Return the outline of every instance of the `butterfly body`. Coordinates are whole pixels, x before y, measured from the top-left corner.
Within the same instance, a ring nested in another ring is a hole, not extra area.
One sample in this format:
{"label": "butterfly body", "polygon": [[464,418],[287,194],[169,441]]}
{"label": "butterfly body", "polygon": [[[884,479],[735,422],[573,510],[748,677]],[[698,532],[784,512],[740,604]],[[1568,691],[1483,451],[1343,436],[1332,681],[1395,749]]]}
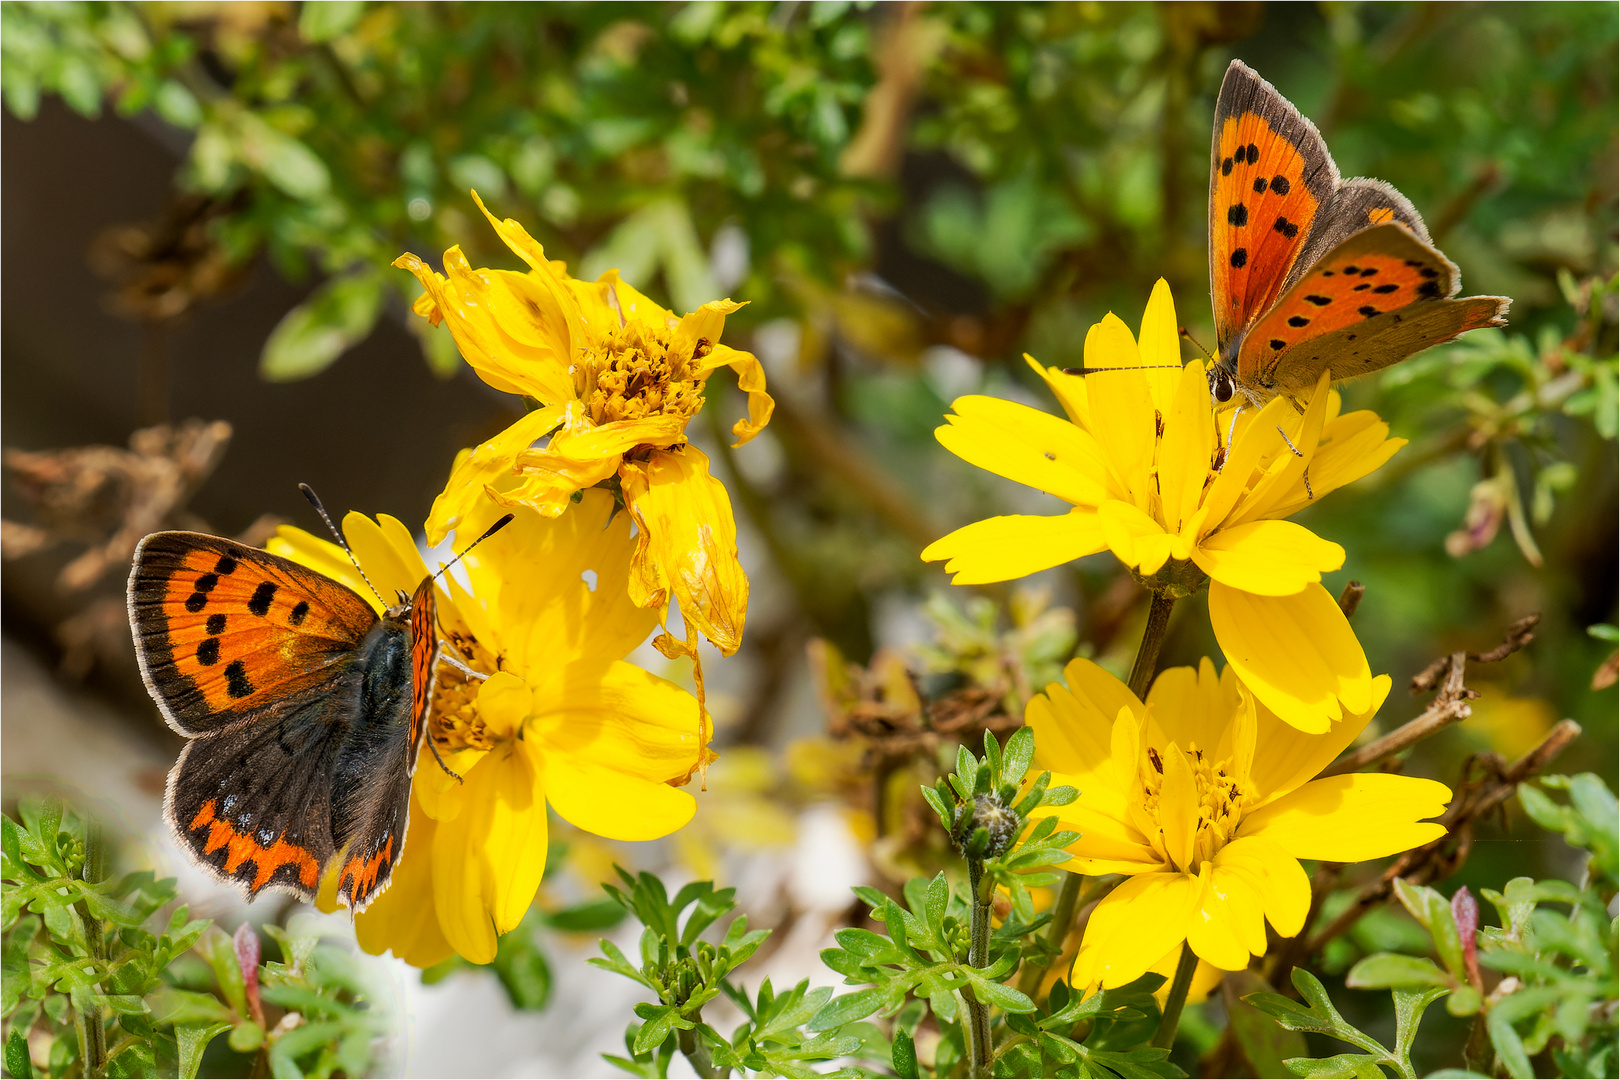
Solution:
{"label": "butterfly body", "polygon": [[137,547],[129,585],[130,616],[143,679],[171,727],[190,740],[169,776],[164,813],[179,842],[215,877],[243,888],[251,899],[265,888],[283,889],[312,900],[329,865],[338,858],[338,897],[357,912],[383,891],[404,848],[411,778],[432,694],[438,651],[432,578],[380,617],[362,597],[338,582],[274,554],[199,533],[169,532],[150,535]]}
{"label": "butterfly body", "polygon": [[1261,404],[1275,396],[1308,394],[1326,369],[1335,381],[1373,372],[1477,327],[1505,325],[1507,297],[1458,297],[1459,270],[1435,247],[1414,205],[1385,181],[1365,178],[1343,179],[1316,127],[1252,69],[1233,60],[1218,96],[1212,142],[1209,224],[1211,291],[1219,348],[1211,377],[1212,396],[1222,403],[1241,393],[1248,403]]}

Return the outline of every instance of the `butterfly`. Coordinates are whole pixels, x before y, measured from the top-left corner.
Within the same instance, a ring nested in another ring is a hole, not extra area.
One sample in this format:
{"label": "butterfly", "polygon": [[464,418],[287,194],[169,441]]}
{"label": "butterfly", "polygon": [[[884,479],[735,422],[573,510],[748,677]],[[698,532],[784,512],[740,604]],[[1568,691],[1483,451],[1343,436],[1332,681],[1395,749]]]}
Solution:
{"label": "butterfly", "polygon": [[1460,288],[1459,269],[1436,248],[1413,204],[1386,181],[1364,178],[1343,179],[1317,128],[1255,71],[1236,59],[1229,65],[1218,96],[1213,129],[1209,205],[1209,265],[1218,350],[1209,380],[1213,399],[1223,404],[1241,392],[1246,402],[1259,405],[1278,395],[1309,395],[1325,369],[1337,381],[1377,371],[1474,328],[1505,325],[1509,298],[1493,296],[1455,297]]}
{"label": "butterfly", "polygon": [[[358,913],[387,888],[406,841],[410,789],[441,659],[452,661],[438,639],[434,574],[381,614],[346,585],[275,554],[211,535],[176,531],[150,534],[136,548],[128,588],[129,613],[142,679],[170,727],[189,740],[168,777],[163,815],[183,849],[215,879],[242,887],[250,901],[266,888],[290,891],[306,901],[314,898],[326,871],[336,859],[338,901]],[[303,488],[346,551],[348,546],[313,493]],[[474,544],[511,521],[509,514]]]}

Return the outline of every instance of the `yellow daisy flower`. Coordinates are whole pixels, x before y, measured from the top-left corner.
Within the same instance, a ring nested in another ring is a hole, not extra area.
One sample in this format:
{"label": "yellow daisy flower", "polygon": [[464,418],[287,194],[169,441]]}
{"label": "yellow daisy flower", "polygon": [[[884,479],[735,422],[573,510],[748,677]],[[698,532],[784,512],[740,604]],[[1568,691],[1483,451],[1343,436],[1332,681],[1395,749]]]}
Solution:
{"label": "yellow daisy flower", "polygon": [[1223,970],[1240,970],[1266,949],[1265,921],[1286,938],[1302,931],[1312,893],[1300,859],[1352,862],[1388,856],[1443,836],[1443,825],[1422,820],[1440,814],[1452,798],[1449,788],[1432,780],[1381,773],[1359,773],[1312,779],[1353,741],[1389,693],[1389,676],[1374,678],[1368,708],[1321,735],[1306,734],[1282,721],[1242,685],[1232,665],[1218,675],[1206,657],[1199,668],[1171,668],[1159,674],[1144,705],[1124,684],[1088,660],[1076,659],[1064,671],[1068,687],[1053,683],[1027,707],[1026,721],[1037,733],[1037,768],[1053,770],[1052,783],[1074,785],[1082,793],[1074,803],[1041,811],[1059,817],[1061,827],[1082,833],[1065,868],[1083,873],[1129,875],[1092,913],[1074,964],[1073,985],[1118,987],[1165,963],[1186,942],[1200,959]]}
{"label": "yellow daisy flower", "polygon": [[1387,438],[1388,426],[1367,410],[1340,416],[1339,398],[1323,380],[1301,414],[1283,397],[1220,423],[1200,363],[1180,364],[1178,326],[1169,289],[1162,279],[1153,290],[1138,338],[1112,313],[1090,330],[1085,345],[1085,366],[1106,369],[1084,378],[1029,361],[1065,408],[1067,420],[1015,402],[982,396],[959,397],[936,436],[946,448],[974,465],[1047,492],[1073,504],[1068,514],[998,516],[960,528],[923,550],[924,560],[945,559],[957,585],[1010,580],[1109,548],[1150,588],[1169,596],[1188,596],[1209,581],[1211,621],[1222,650],[1248,687],[1280,717],[1305,731],[1322,732],[1347,714],[1367,713],[1373,679],[1364,653],[1332,596],[1320,584],[1321,574],[1343,566],[1344,549],[1283,518],[1383,465],[1406,441]]}
{"label": "yellow daisy flower", "polygon": [[727,491],[710,473],[707,457],[686,441],[685,426],[703,405],[706,380],[719,367],[731,367],[749,400],[749,415],[731,429],[741,446],[765,426],[774,410],[757,357],[719,343],[726,315],[742,306],[729,300],[714,301],[679,319],[609,272],[593,283],[572,279],[515,220],[496,218],[472,195],[503,241],[531,267],[527,273],[471,267],[458,245],[445,252],[442,276],[410,253],[394,264],[415,274],[426,290],[414,309],[435,324],[447,324],[465,360],[495,389],[533,398],[540,406],[492,440],[461,454],[427,524],[428,541],[437,543],[488,496],[504,507],[528,506],[551,518],[562,514],[577,491],[616,479],[625,504],[640,530],[629,577],[630,592],[640,606],[663,610],[673,595],[686,622],[728,656],[741,644],[749,584],[737,560],[735,524]]}
{"label": "yellow daisy flower", "polygon": [[[690,693],[621,659],[654,631],[657,615],[632,603],[625,588],[634,548],[629,525],[607,492],[588,491],[572,514],[553,520],[521,507],[510,525],[462,559],[470,591],[448,574],[440,578],[437,610],[443,639],[466,665],[489,676],[483,682],[441,663],[428,733],[459,782],[442,771],[425,745],[417,762],[405,848],[387,891],[355,918],[359,941],[369,953],[389,950],[416,966],[429,966],[457,953],[478,964],[493,960],[497,936],[517,926],[539,889],[547,852],[547,803],[560,817],[586,831],[617,840],[646,840],[670,834],[692,818],[696,800],[671,785],[684,783],[700,763],[699,706]],[[343,531],[367,575],[384,596],[412,592],[428,572],[408,529],[396,519],[350,513]],[[269,549],[339,580],[382,609],[340,548],[294,527],[282,527]],[[502,512],[487,501],[469,508],[464,526],[475,537]]]}

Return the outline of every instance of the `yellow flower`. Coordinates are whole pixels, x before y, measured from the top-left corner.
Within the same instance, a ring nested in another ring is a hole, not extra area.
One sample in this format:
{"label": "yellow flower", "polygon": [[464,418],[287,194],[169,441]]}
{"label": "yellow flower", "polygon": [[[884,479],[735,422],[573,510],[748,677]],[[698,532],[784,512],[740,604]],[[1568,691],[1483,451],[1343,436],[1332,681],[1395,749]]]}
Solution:
{"label": "yellow flower", "polygon": [[1122,986],[1161,963],[1185,941],[1202,960],[1224,970],[1240,970],[1266,949],[1265,921],[1286,938],[1302,931],[1312,892],[1299,859],[1351,862],[1387,856],[1443,836],[1443,826],[1421,820],[1440,814],[1451,799],[1450,789],[1432,780],[1380,773],[1313,778],[1349,745],[1388,695],[1389,676],[1375,678],[1368,708],[1321,735],[1306,734],[1284,723],[1244,688],[1230,665],[1218,676],[1207,657],[1198,668],[1174,668],[1159,674],[1144,706],[1125,685],[1088,660],[1076,659],[1066,669],[1067,688],[1054,683],[1030,701],[1025,720],[1037,733],[1037,768],[1052,769],[1054,784],[1071,784],[1081,792],[1074,804],[1044,810],[1081,835],[1065,868],[1088,874],[1129,876],[1093,910],[1074,966],[1074,986]]}
{"label": "yellow flower", "polygon": [[[679,319],[609,272],[593,283],[572,279],[514,219],[499,221],[477,201],[502,240],[531,267],[528,272],[472,268],[458,246],[445,251],[443,276],[409,253],[394,263],[416,275],[426,290],[414,309],[435,324],[447,324],[463,356],[486,383],[500,390],[533,398],[540,406],[490,441],[461,454],[427,524],[428,541],[437,543],[488,496],[504,507],[528,506],[551,518],[563,514],[575,492],[615,479],[639,532],[628,583],[637,605],[664,610],[673,595],[690,631],[699,631],[727,656],[738,649],[745,621],[749,583],[736,558],[736,526],[725,488],[710,475],[707,456],[686,441],[686,423],[703,407],[705,382],[718,367],[732,367],[749,402],[749,416],[731,429],[741,446],[766,425],[774,408],[757,357],[718,343],[726,316],[742,305],[716,300]],[[685,650],[695,657],[695,637]]]}
{"label": "yellow flower", "polygon": [[1335,601],[1320,584],[1321,573],[1342,567],[1345,550],[1284,518],[1333,490],[1375,471],[1403,445],[1371,411],[1339,415],[1339,398],[1323,379],[1302,414],[1280,396],[1261,409],[1245,408],[1229,423],[1218,422],[1201,363],[1180,364],[1178,326],[1168,287],[1161,279],[1149,300],[1138,341],[1112,313],[1088,332],[1085,367],[1113,369],[1082,378],[1029,360],[1069,415],[1067,421],[1018,403],[982,396],[960,397],[936,436],[945,447],[974,465],[1048,492],[1072,504],[1070,512],[1056,516],[1019,515],[990,518],[959,529],[924,549],[924,560],[945,559],[957,585],[1009,580],[1110,548],[1148,587],[1184,597],[1210,581],[1210,617],[1222,651],[1257,697],[1291,725],[1320,734],[1345,715],[1366,713],[1373,681],[1364,653]]}
{"label": "yellow flower", "polygon": [[[547,855],[547,803],[560,817],[586,831],[617,840],[646,840],[670,834],[692,818],[696,801],[672,785],[685,782],[700,762],[699,705],[686,690],[621,660],[654,630],[657,615],[632,604],[625,587],[634,550],[628,522],[606,492],[590,491],[572,513],[554,521],[524,507],[511,524],[463,558],[470,591],[445,574],[436,600],[441,635],[460,660],[489,677],[480,682],[441,662],[428,732],[458,782],[441,769],[426,745],[418,758],[406,844],[389,889],[355,919],[359,941],[371,953],[389,949],[415,966],[431,966],[455,952],[479,964],[493,960],[497,936],[516,927],[538,891]],[[383,595],[413,591],[428,572],[409,531],[397,519],[350,513],[343,530],[365,572]],[[269,548],[342,581],[381,608],[339,547],[295,528],[283,527]],[[492,524],[501,509],[487,502],[470,508],[464,526],[473,537]]]}

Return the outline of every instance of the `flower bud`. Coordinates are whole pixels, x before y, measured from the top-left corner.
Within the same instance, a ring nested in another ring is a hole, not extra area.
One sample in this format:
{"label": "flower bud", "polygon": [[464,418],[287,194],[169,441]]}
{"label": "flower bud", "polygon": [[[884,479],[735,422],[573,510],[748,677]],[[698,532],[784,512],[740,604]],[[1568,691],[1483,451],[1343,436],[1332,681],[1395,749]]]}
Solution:
{"label": "flower bud", "polygon": [[1011,847],[1019,832],[1020,818],[997,797],[989,794],[979,794],[973,801],[958,808],[958,818],[953,840],[964,856],[977,859],[995,858]]}

